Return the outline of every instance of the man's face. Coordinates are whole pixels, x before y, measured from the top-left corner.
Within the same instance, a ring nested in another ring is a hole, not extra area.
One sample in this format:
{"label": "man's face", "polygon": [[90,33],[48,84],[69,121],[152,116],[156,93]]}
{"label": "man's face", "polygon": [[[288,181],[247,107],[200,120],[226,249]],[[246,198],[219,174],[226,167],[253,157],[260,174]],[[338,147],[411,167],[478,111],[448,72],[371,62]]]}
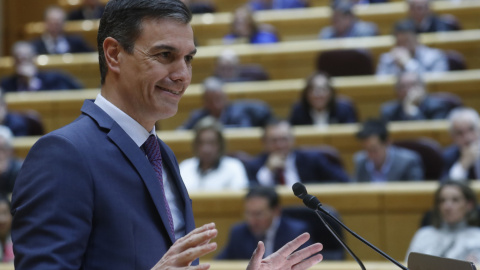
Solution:
{"label": "man's face", "polygon": [[278,210],[269,207],[268,199],[261,197],[252,197],[245,200],[245,215],[246,221],[250,229],[254,235],[259,236],[264,236],[266,232],[271,225],[273,220],[278,214]]}
{"label": "man's face", "polygon": [[290,152],[293,147],[294,143],[293,134],[291,133],[291,129],[289,125],[285,123],[281,123],[279,124],[266,127],[264,141],[264,146],[266,151],[270,153],[275,153],[287,156]]}
{"label": "man's face", "polygon": [[409,52],[414,53],[417,42],[415,33],[407,32],[400,32],[395,34],[396,42],[396,46],[401,47],[402,47],[408,50]]}
{"label": "man's face", "polygon": [[480,132],[478,129],[470,119],[456,119],[452,124],[451,134],[454,142],[457,145],[461,148],[469,146],[473,143],[480,140]]}
{"label": "man's face", "polygon": [[218,136],[216,131],[209,129],[207,129],[200,132],[197,142],[195,147],[197,156],[202,164],[206,164],[212,166],[218,161],[220,154],[220,144]]}
{"label": "man's face", "polygon": [[193,39],[193,32],[190,24],[183,24],[170,19],[145,19],[141,27],[142,31],[135,43],[133,53],[128,53],[120,46],[118,55],[119,67],[119,88],[117,92],[121,109],[140,123],[152,123],[175,115],[181,98],[191,81],[192,71],[191,61],[196,51]]}
{"label": "man's face", "polygon": [[420,23],[424,18],[428,16],[430,12],[429,7],[429,1],[427,0],[410,0],[409,3],[409,14],[412,19],[418,23]]}
{"label": "man's face", "polygon": [[425,89],[423,85],[419,80],[417,75],[412,73],[406,73],[408,74],[404,74],[399,78],[399,82],[396,89],[397,97],[400,101],[404,100],[405,98],[409,93],[410,92],[415,91],[420,95],[425,95]]}
{"label": "man's face", "polygon": [[386,158],[387,148],[387,144],[382,142],[379,138],[378,136],[374,135],[369,137],[362,141],[363,147],[367,153],[368,159],[374,163],[375,167],[379,168],[380,167],[382,166]]}
{"label": "man's face", "polygon": [[335,11],[332,17],[332,25],[333,27],[337,33],[342,35],[344,34],[352,27],[354,20],[353,16],[349,14],[346,14],[340,11]]}
{"label": "man's face", "polygon": [[60,9],[50,9],[46,15],[45,22],[46,32],[55,37],[63,33],[63,29],[65,21],[65,13]]}
{"label": "man's face", "polygon": [[211,115],[218,118],[221,114],[227,105],[228,104],[228,100],[226,94],[221,90],[214,90],[210,91],[205,92],[203,97],[204,101],[204,105],[207,111],[209,111]]}

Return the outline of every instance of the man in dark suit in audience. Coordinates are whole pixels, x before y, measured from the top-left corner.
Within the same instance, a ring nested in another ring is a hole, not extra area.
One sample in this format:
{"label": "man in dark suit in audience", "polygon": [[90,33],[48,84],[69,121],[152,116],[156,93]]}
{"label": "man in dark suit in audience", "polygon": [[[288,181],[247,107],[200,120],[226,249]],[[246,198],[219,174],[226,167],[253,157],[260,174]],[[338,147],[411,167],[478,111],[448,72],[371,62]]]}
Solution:
{"label": "man in dark suit in audience", "polygon": [[90,45],[87,44],[84,39],[79,36],[71,35],[64,35],[64,26],[66,18],[66,15],[63,9],[57,6],[52,6],[47,8],[44,15],[45,31],[42,36],[32,42],[36,50],[37,54],[52,54],[75,53],[93,52],[93,50]]}
{"label": "man in dark suit in audience", "polygon": [[10,194],[13,190],[14,185],[17,177],[21,168],[23,161],[15,157],[14,153],[13,144],[13,135],[9,128],[0,124],[0,194]]}
{"label": "man in dark suit in audience", "polygon": [[[304,232],[308,231],[308,226],[304,222],[282,216],[279,197],[274,188],[270,187],[255,187],[250,189],[245,198],[244,204],[245,222],[238,223],[233,226],[230,232],[228,242],[216,259],[225,260],[248,260],[255,249],[258,241],[264,241],[265,245],[265,256],[271,254],[296,237]],[[309,242],[304,245],[311,244]]]}
{"label": "man in dark suit in audience", "polygon": [[415,152],[405,149],[397,147],[391,145],[389,139],[389,133],[384,121],[377,119],[370,119],[365,122],[356,136],[362,143],[364,150],[355,154],[354,158],[355,168],[354,181],[361,182],[376,182],[399,181],[417,181],[424,179],[424,172],[420,156]]}
{"label": "man in dark suit in audience", "polygon": [[5,78],[1,81],[0,85],[4,92],[36,91],[47,90],[58,90],[79,89],[83,87],[82,85],[73,78],[63,73],[52,71],[38,71],[37,65],[35,60],[36,56],[35,50],[31,44],[23,41],[19,41],[13,45],[12,52],[12,56],[14,60],[14,74]]}
{"label": "man in dark suit in audience", "polygon": [[452,108],[447,101],[434,96],[428,95],[425,85],[421,77],[418,73],[402,73],[397,77],[397,81],[395,85],[395,93],[397,97],[397,100],[388,102],[382,105],[381,110],[381,117],[388,121],[428,120],[441,119],[445,119]]}
{"label": "man in dark suit in audience", "polygon": [[262,140],[264,147],[264,153],[250,160],[245,162],[248,176],[253,185],[273,186],[274,185],[286,185],[291,186],[296,182],[310,183],[349,182],[348,176],[341,167],[332,163],[321,152],[310,150],[298,150],[294,149],[294,136],[290,124],[286,121],[272,121],[265,126]]}
{"label": "man in dark suit in audience", "polygon": [[431,0],[408,0],[409,10],[408,15],[410,16],[405,20],[415,23],[417,33],[435,32],[448,31],[459,30],[457,25],[456,25],[453,17],[438,16],[433,13],[430,8]]}
{"label": "man in dark suit in audience", "polygon": [[396,23],[394,28],[395,46],[388,52],[382,54],[379,59],[376,72],[377,75],[397,75],[403,72],[413,72],[417,73],[436,72],[443,72],[448,71],[449,67],[447,58],[444,52],[438,49],[428,47],[419,43],[414,22],[409,21],[401,21]]}
{"label": "man in dark suit in audience", "polygon": [[458,108],[453,110],[449,116],[450,128],[450,134],[454,144],[449,147],[444,151],[443,155],[445,163],[445,170],[443,175],[443,179],[462,180],[460,181],[479,179],[480,175],[480,119],[477,111],[472,108]]}
{"label": "man in dark suit in audience", "polygon": [[203,97],[203,108],[193,111],[190,116],[180,128],[183,129],[191,129],[202,119],[209,116],[215,118],[226,128],[233,127],[254,127],[263,126],[272,116],[270,107],[262,101],[258,100],[246,100],[230,102],[226,93],[223,88],[224,86],[222,81],[215,77],[209,77],[204,81],[203,86],[204,90]]}

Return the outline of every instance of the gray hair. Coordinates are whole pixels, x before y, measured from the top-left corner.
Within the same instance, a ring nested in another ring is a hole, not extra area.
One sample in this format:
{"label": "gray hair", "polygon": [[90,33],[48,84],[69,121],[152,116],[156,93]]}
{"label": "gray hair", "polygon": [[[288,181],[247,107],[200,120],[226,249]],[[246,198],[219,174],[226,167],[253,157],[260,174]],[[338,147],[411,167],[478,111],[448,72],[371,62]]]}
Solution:
{"label": "gray hair", "polygon": [[453,110],[452,110],[448,116],[450,132],[452,132],[454,122],[461,120],[465,121],[466,120],[470,122],[474,127],[477,131],[479,128],[480,118],[478,112],[472,108],[466,107],[461,107]]}

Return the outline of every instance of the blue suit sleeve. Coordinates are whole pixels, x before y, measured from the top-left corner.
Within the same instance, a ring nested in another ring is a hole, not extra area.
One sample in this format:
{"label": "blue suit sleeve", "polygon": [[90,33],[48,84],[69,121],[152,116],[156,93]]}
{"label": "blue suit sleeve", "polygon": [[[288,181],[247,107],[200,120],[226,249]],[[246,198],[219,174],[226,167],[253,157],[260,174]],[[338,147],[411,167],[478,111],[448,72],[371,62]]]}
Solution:
{"label": "blue suit sleeve", "polygon": [[32,148],[20,173],[13,191],[12,204],[13,221],[12,228],[12,239],[14,243],[15,261],[16,269],[60,269],[65,270],[82,268],[82,260],[88,243],[93,217],[93,203],[94,197],[92,179],[86,160],[79,149],[69,140],[60,136],[48,135],[38,141]]}

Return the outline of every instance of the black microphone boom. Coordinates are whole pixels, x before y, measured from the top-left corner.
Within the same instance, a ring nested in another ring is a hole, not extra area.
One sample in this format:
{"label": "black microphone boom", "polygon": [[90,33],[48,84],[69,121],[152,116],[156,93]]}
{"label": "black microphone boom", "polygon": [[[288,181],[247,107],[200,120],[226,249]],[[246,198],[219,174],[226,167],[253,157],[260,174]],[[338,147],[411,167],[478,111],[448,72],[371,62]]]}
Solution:
{"label": "black microphone boom", "polygon": [[[304,204],[309,208],[317,212],[317,215],[321,218],[325,225],[327,225],[320,216],[319,211],[325,214],[331,218],[351,234],[358,239],[388,260],[396,265],[400,268],[404,270],[409,270],[407,268],[369,242],[354,232],[350,229],[334,216],[329,213],[329,212],[322,208],[322,204],[315,196],[308,194],[304,185],[298,182],[293,185],[294,194],[298,197],[303,200]],[[359,262],[354,254],[350,253],[351,250],[348,247],[344,246],[349,252],[357,261],[363,269],[365,269],[361,263],[361,261]],[[343,242],[337,238],[341,243],[343,247]],[[301,198],[297,193],[303,196]]]}

